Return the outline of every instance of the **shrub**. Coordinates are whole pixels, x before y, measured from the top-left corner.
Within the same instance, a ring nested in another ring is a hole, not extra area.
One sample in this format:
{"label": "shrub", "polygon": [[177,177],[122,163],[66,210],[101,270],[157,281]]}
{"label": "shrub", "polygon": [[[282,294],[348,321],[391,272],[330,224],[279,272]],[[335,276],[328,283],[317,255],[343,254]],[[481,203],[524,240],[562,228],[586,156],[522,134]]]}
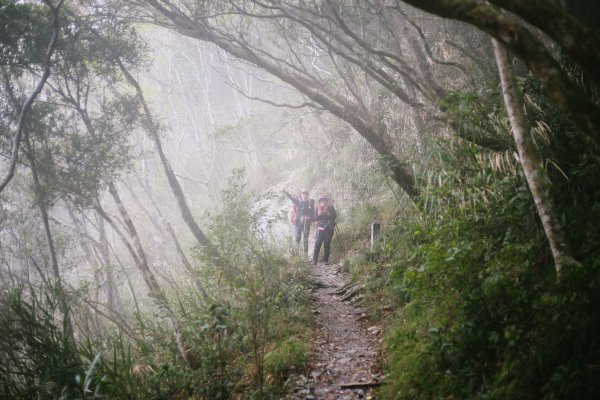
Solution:
{"label": "shrub", "polygon": [[265,355],[265,364],[266,370],[273,378],[275,382],[282,384],[291,372],[300,371],[307,366],[309,359],[309,348],[304,342],[297,338],[292,337],[287,339],[283,342],[276,345],[276,347]]}
{"label": "shrub", "polygon": [[388,379],[380,394],[384,398],[407,399],[454,398],[504,399],[508,398],[591,399],[600,396],[600,385],[597,380],[600,362],[600,312],[596,305],[600,299],[600,252],[596,245],[600,232],[598,224],[598,188],[593,183],[600,164],[594,145],[567,126],[551,132],[555,136],[548,147],[541,146],[541,152],[554,160],[547,164],[553,178],[553,189],[569,237],[573,239],[574,252],[583,263],[581,267],[566,271],[557,283],[552,258],[530,194],[519,168],[494,153],[467,146],[461,152],[455,143],[451,154],[442,147],[435,147],[428,162],[437,164],[438,174],[420,178],[426,185],[419,207],[424,211],[415,224],[413,216],[400,217],[386,234],[384,249],[380,263],[388,267],[388,285],[399,306],[386,339],[389,352]]}
{"label": "shrub", "polygon": [[[230,180],[229,188],[223,193],[224,204],[223,211],[214,217],[211,227],[211,237],[218,250],[218,257],[209,258],[204,255],[200,255],[205,267],[205,272],[211,284],[208,289],[215,304],[227,304],[226,312],[220,312],[219,322],[213,317],[202,325],[205,332],[201,339],[202,345],[196,350],[206,370],[221,371],[206,382],[219,382],[220,387],[229,387],[234,391],[253,392],[253,396],[262,397],[270,390],[278,390],[285,371],[284,365],[266,364],[268,359],[276,363],[286,361],[273,355],[267,357],[267,351],[277,343],[286,343],[284,338],[296,336],[307,327],[296,322],[309,319],[303,287],[309,267],[304,263],[294,266],[274,247],[270,245],[268,231],[271,221],[267,218],[263,207],[255,208],[254,204],[268,204],[269,194],[265,198],[257,199],[245,191],[243,171],[236,171]],[[299,348],[293,342],[282,344],[279,352],[294,351],[288,355],[297,358]],[[272,374],[274,381],[267,381],[267,374]]]}

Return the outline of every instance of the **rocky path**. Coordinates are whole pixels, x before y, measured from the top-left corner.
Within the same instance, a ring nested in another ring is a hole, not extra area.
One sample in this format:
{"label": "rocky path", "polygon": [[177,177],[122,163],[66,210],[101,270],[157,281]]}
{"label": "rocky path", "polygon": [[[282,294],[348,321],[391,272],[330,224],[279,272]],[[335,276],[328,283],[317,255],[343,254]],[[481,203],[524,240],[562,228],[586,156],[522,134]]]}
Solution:
{"label": "rocky path", "polygon": [[294,392],[287,399],[339,399],[346,400],[374,398],[373,391],[382,378],[377,369],[376,349],[379,342],[380,328],[368,325],[365,313],[360,307],[359,301],[362,295],[357,287],[351,286],[344,275],[338,272],[338,265],[333,264],[328,266],[322,265],[313,268],[314,290],[313,310],[317,326],[317,330],[311,367],[306,375],[298,378]]}

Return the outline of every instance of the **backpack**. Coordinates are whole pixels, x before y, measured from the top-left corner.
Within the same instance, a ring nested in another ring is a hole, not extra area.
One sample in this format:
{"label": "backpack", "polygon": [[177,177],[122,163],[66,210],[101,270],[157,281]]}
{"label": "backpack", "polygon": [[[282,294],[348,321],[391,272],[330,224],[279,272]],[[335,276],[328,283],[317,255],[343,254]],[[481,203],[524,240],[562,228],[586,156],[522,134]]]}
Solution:
{"label": "backpack", "polygon": [[296,205],[297,204],[293,204],[288,214],[288,217],[290,224],[294,225],[298,214],[298,209]]}
{"label": "backpack", "polygon": [[327,229],[334,229],[336,225],[336,220],[337,214],[335,210],[331,204],[326,206],[319,206],[317,210],[317,216],[321,214],[326,212],[330,214],[329,218],[325,220],[321,220],[317,221],[317,229],[323,231]]}
{"label": "backpack", "polygon": [[[288,215],[288,219],[290,223],[290,224],[294,225],[296,222],[297,217],[298,219],[299,212],[298,207],[296,203],[292,203],[292,207],[289,212]],[[299,192],[295,197],[299,200],[301,196]]]}

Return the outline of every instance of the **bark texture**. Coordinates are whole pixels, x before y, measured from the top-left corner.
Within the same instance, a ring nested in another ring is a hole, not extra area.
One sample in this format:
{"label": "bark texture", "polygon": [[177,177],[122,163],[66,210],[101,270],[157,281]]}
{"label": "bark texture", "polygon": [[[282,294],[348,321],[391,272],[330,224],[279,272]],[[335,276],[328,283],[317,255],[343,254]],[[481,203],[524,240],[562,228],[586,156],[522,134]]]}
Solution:
{"label": "bark texture", "polygon": [[560,277],[562,268],[579,264],[571,255],[563,227],[558,217],[555,204],[551,194],[551,183],[545,170],[530,133],[523,111],[523,107],[519,98],[518,91],[507,54],[503,47],[494,39],[494,48],[502,85],[503,94],[505,105],[509,118],[521,164],[553,255],[557,277]]}
{"label": "bark texture", "polygon": [[591,29],[587,27],[552,1],[544,0],[490,0],[490,2],[516,14],[531,24],[542,30],[557,43],[588,73],[590,78],[594,79],[597,83],[600,82],[600,38]]}

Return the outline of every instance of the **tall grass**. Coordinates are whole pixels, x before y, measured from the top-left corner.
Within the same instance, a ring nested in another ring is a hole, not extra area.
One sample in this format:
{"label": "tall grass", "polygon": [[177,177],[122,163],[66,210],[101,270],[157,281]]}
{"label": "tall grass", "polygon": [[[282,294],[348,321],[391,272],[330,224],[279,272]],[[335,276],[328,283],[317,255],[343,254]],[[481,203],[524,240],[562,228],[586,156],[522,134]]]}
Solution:
{"label": "tall grass", "polygon": [[97,355],[86,354],[83,348],[77,347],[65,333],[63,326],[57,318],[59,308],[57,299],[54,292],[42,289],[38,290],[18,287],[2,292],[0,296],[0,338],[0,394],[3,399],[52,399],[83,398],[88,399],[99,398],[100,382],[95,379],[94,372],[99,359]]}

